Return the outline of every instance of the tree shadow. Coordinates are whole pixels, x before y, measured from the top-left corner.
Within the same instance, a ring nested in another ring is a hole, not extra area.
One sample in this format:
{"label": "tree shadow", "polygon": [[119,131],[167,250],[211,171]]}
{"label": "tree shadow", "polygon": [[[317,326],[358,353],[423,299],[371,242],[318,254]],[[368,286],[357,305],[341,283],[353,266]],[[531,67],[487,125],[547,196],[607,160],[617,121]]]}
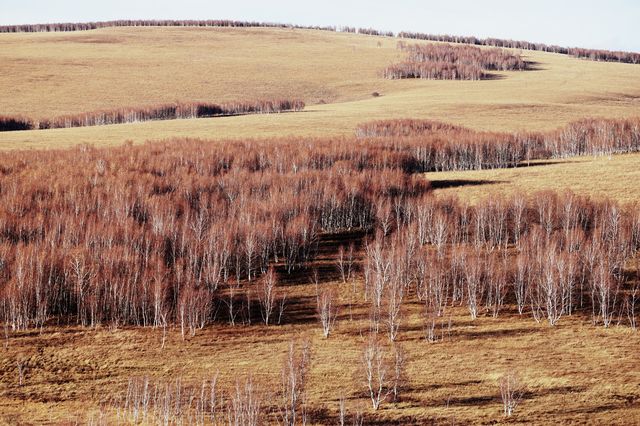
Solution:
{"label": "tree shadow", "polygon": [[505,183],[505,181],[489,180],[467,179],[446,179],[442,180],[429,180],[432,189],[444,189],[461,187],[470,186],[493,185],[494,184]]}
{"label": "tree shadow", "polygon": [[458,337],[464,339],[473,339],[496,338],[519,336],[538,332],[539,329],[532,327],[522,327],[522,328],[490,330],[452,330],[452,337]]}
{"label": "tree shadow", "polygon": [[441,401],[440,404],[442,406],[450,405],[459,406],[484,406],[492,404],[498,401],[498,395],[476,395],[474,396],[451,396],[446,399]]}
{"label": "tree shadow", "polygon": [[485,72],[480,79],[480,81],[488,81],[503,80],[507,78],[508,77],[502,74],[497,74],[494,72]]}
{"label": "tree shadow", "polygon": [[560,161],[546,160],[542,161],[536,160],[531,160],[536,162],[527,163],[526,161],[523,161],[516,165],[515,168],[527,168],[532,167],[543,166],[563,164],[567,164],[572,163],[572,161],[564,160]]}
{"label": "tree shadow", "polygon": [[525,71],[543,71],[548,69],[543,67],[542,67],[540,62],[534,61],[525,61],[526,67]]}

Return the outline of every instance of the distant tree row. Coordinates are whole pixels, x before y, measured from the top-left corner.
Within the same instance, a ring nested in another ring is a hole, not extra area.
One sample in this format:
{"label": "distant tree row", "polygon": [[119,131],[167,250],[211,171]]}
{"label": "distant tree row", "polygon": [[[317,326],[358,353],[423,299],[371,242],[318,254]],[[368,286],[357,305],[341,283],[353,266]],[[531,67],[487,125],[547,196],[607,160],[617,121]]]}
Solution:
{"label": "distant tree row", "polygon": [[492,38],[481,39],[476,37],[469,36],[434,35],[432,34],[409,32],[399,32],[396,37],[403,38],[454,43],[488,46],[549,52],[562,54],[587,59],[599,61],[618,62],[640,64],[640,53],[579,48],[570,48],[540,43]]}
{"label": "distant tree row", "polygon": [[302,26],[287,24],[251,21],[223,20],[115,20],[113,21],[87,22],[85,23],[58,23],[38,24],[10,25],[0,26],[0,33],[35,32],[54,32],[81,31],[112,27],[239,27],[237,28],[248,27],[287,28],[310,29],[332,31],[336,31],[336,27],[330,26]]}
{"label": "distant tree row", "polygon": [[8,25],[0,26],[0,33],[41,32],[56,32],[83,31],[114,27],[208,27],[257,28],[261,27],[272,28],[306,29],[336,32],[344,32],[387,37],[396,37],[392,31],[382,31],[370,28],[360,28],[345,26],[341,27],[329,26],[298,25],[266,22],[227,20],[115,20],[109,21],[78,23],[54,23],[40,24]]}
{"label": "distant tree row", "polygon": [[167,26],[178,27],[255,27],[278,28],[309,29],[327,31],[356,33],[370,35],[467,44],[550,52],[569,55],[590,60],[631,63],[636,64],[640,63],[640,53],[578,48],[570,48],[531,42],[492,38],[481,39],[473,36],[462,36],[440,35],[412,32],[401,32],[396,34],[390,31],[382,31],[369,28],[365,28],[326,26],[306,26],[277,23],[250,21],[220,20],[118,20],[112,21],[77,23],[61,23],[8,25],[0,26],[0,33],[81,31],[112,27],[138,26],[153,27]]}
{"label": "distant tree row", "polygon": [[277,100],[264,100],[245,102],[232,102],[217,104],[200,102],[164,104],[144,107],[136,107],[122,108],[61,116],[50,119],[43,119],[39,120],[15,117],[6,117],[0,116],[0,131],[25,130],[63,128],[91,126],[161,120],[198,118],[222,116],[252,114],[275,113],[287,111],[300,111],[305,107],[304,101],[285,99]]}
{"label": "distant tree row", "polygon": [[393,37],[396,35],[393,32],[389,31],[382,31],[370,28],[359,28],[357,31],[358,34],[370,35],[374,36]]}
{"label": "distant tree row", "polygon": [[614,62],[619,62],[635,64],[640,64],[640,53],[620,51],[597,50],[593,49],[574,48],[569,49],[569,54],[576,57],[586,59],[597,61]]}
{"label": "distant tree row", "polygon": [[471,130],[464,127],[448,123],[426,119],[389,119],[372,121],[359,124],[356,129],[356,136],[361,138],[370,137],[404,137],[424,135],[437,132],[446,131],[459,131],[470,132]]}
{"label": "distant tree row", "polygon": [[400,38],[452,43],[486,46],[541,51],[564,54],[568,54],[568,48],[555,45],[548,45],[540,43],[492,38],[488,38],[482,39],[472,36],[437,35],[433,34],[413,32],[401,32],[396,35]]}
{"label": "distant tree row", "polygon": [[481,39],[471,36],[432,35],[432,34],[409,32],[401,32],[396,35],[392,32],[365,28],[325,26],[305,26],[275,23],[248,21],[220,20],[118,20],[112,21],[77,23],[60,23],[38,24],[10,25],[0,26],[0,33],[81,31],[112,27],[137,26],[154,27],[163,26],[186,27],[255,27],[278,28],[310,29],[328,31],[337,31],[370,35],[448,42],[521,49],[551,52],[570,55],[581,58],[593,60],[631,63],[636,64],[640,63],[640,53],[577,48],[569,48],[538,43],[491,38]]}
{"label": "distant tree row", "polygon": [[501,49],[482,49],[472,46],[459,46],[448,44],[407,45],[399,41],[398,46],[408,55],[403,62],[389,66],[383,72],[384,77],[391,79],[414,78],[454,80],[478,80],[491,76],[484,71],[493,70],[526,70],[526,63],[519,55],[515,55]]}

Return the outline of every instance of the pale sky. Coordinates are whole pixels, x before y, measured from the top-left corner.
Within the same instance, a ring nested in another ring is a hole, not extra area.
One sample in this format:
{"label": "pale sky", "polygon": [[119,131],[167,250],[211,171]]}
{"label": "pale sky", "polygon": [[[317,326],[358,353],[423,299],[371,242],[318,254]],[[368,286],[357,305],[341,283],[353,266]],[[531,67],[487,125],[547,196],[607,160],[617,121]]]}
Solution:
{"label": "pale sky", "polygon": [[96,21],[120,19],[223,19],[250,20],[309,25],[326,25],[366,27],[397,32],[402,30],[440,34],[465,35],[516,39],[564,46],[640,51],[640,0],[634,0],[445,0],[398,0],[374,1],[322,0],[318,1],[292,0],[263,1],[259,0],[76,0],[0,0],[0,25],[31,23]]}

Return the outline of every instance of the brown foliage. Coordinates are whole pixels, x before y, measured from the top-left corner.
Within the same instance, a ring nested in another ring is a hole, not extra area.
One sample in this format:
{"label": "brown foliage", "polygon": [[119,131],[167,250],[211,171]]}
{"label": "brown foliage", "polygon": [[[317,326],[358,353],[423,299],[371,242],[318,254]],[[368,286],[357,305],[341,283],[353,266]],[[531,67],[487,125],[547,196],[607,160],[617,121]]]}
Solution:
{"label": "brown foliage", "polygon": [[506,71],[511,70],[526,70],[526,62],[519,56],[500,49],[482,49],[471,46],[459,46],[447,44],[441,45],[432,44],[422,45],[407,45],[399,41],[399,47],[408,55],[403,62],[389,66],[383,72],[384,77],[390,79],[416,78],[429,79],[460,80],[479,80],[491,76],[485,71],[496,70]]}
{"label": "brown foliage", "polygon": [[[395,234],[384,236],[381,231],[373,242],[369,242],[365,275],[372,312],[376,312],[376,306],[396,300],[388,289],[392,289],[392,271],[400,267],[408,273],[407,287],[426,304],[427,338],[435,340],[435,325],[447,306],[465,301],[473,319],[485,313],[498,317],[505,301],[514,301],[521,315],[528,308],[536,321],[546,320],[553,326],[564,316],[580,312],[591,315],[594,322],[608,327],[615,317],[634,310],[633,278],[624,274],[625,265],[638,256],[639,246],[635,240],[637,207],[623,209],[609,201],[597,202],[571,194],[540,193],[523,199],[520,195],[508,200],[492,198],[473,206],[463,205],[454,200],[427,198],[401,201]],[[457,230],[440,234],[438,230],[440,221],[446,223],[445,229]],[[392,257],[391,252],[413,253],[405,257]],[[632,299],[622,297],[629,291]]]}
{"label": "brown foliage", "polygon": [[[281,274],[310,266],[320,233],[362,230],[376,237],[367,243],[364,265],[366,298],[372,302],[372,330],[386,328],[392,341],[402,332],[404,302],[413,294],[425,304],[432,325],[453,301],[467,304],[473,318],[486,312],[499,316],[504,301],[514,297],[522,314],[529,308],[535,318],[555,323],[564,315],[590,307],[595,321],[609,325],[622,300],[618,293],[625,290],[624,265],[640,248],[640,213],[609,202],[598,203],[574,195],[548,193],[506,200],[495,197],[472,207],[454,200],[428,197],[429,184],[411,173],[432,167],[453,168],[462,163],[451,144],[477,143],[475,132],[437,124],[406,121],[381,125],[382,132],[416,132],[416,136],[368,139],[356,138],[230,142],[216,144],[187,140],[105,149],[79,148],[70,150],[0,154],[0,308],[4,320],[14,329],[43,326],[51,318],[83,325],[118,324],[164,327],[173,322],[192,334],[212,321],[223,304],[228,307],[228,322],[251,321],[251,288],[267,317],[273,318],[275,281],[259,279],[273,266]],[[571,142],[569,151],[638,145],[635,121],[589,121],[590,128],[572,126],[555,134]],[[491,152],[487,133],[474,155],[497,155],[496,165],[516,163],[508,158],[513,146],[504,145]],[[344,251],[341,269],[346,281],[352,259],[346,261]],[[548,145],[552,137],[537,137]],[[488,166],[483,157],[476,165]],[[423,157],[430,148],[434,157]]]}
{"label": "brown foliage", "polygon": [[422,172],[456,170],[474,170],[513,167],[532,160],[541,159],[563,158],[587,155],[606,155],[636,152],[640,151],[640,119],[636,118],[614,120],[610,119],[586,119],[571,123],[560,129],[548,132],[529,132],[503,133],[474,131],[463,127],[427,120],[402,119],[373,121],[360,124],[356,130],[356,135],[361,138],[373,138],[377,147],[381,146],[394,153],[395,161],[408,171]]}
{"label": "brown foliage", "polygon": [[[72,150],[2,154],[0,181],[0,304],[5,319],[16,329],[43,325],[52,315],[82,325],[129,324],[158,327],[173,321],[192,333],[211,321],[221,302],[228,306],[231,323],[244,308],[240,299],[254,276],[264,274],[272,264],[287,272],[303,267],[313,256],[318,233],[371,228],[375,200],[403,194],[409,197],[425,192],[429,185],[375,159],[363,168],[357,151],[338,141],[276,141],[212,144],[186,140],[100,150],[84,147]],[[273,306],[272,293],[264,302]]]}

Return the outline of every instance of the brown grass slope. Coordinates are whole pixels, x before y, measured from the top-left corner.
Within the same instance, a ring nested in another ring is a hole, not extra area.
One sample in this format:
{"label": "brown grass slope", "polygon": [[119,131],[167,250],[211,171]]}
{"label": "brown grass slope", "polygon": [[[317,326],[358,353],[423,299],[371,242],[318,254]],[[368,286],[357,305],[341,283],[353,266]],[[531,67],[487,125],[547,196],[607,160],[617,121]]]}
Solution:
{"label": "brown grass slope", "polygon": [[[362,409],[370,424],[396,422],[403,424],[447,423],[464,424],[550,424],[567,423],[631,424],[640,416],[637,385],[639,379],[636,355],[640,347],[639,336],[624,329],[605,330],[592,327],[587,320],[571,318],[554,328],[512,314],[471,322],[464,310],[452,314],[452,338],[432,344],[425,342],[421,330],[420,307],[414,306],[406,325],[412,329],[400,341],[411,355],[407,368],[411,381],[402,403],[385,405],[375,414],[368,406],[357,373],[361,345],[368,326],[364,320],[349,321],[347,312],[341,315],[338,327],[331,339],[324,340],[316,323],[265,329],[258,324],[240,329],[224,325],[210,327],[183,342],[178,330],[170,330],[164,350],[161,346],[161,331],[130,329],[109,330],[104,328],[93,330],[73,328],[20,333],[13,337],[0,357],[0,422],[8,424],[56,424],[100,418],[100,402],[107,406],[113,399],[122,398],[131,377],[149,377],[159,382],[170,382],[177,378],[198,383],[220,372],[220,380],[225,386],[232,385],[237,377],[251,371],[259,382],[279,386],[281,362],[290,340],[308,336],[314,349],[309,388],[309,401],[312,406],[326,407],[326,423],[337,424],[338,401],[341,391],[346,395],[349,414]],[[497,379],[511,367],[519,372],[530,392],[511,421],[502,418]],[[18,387],[15,360],[18,356],[26,360],[25,384]],[[304,285],[297,289],[302,295],[312,292],[312,286]],[[356,316],[367,314],[361,309],[355,309]],[[103,412],[112,416],[114,412],[104,407]]]}
{"label": "brown grass slope", "polygon": [[[174,102],[183,99],[202,101],[213,99],[219,101],[282,97],[302,98],[307,104],[307,112],[299,116],[255,117],[235,117],[221,120],[185,121],[178,123],[144,123],[95,129],[58,130],[49,132],[0,135],[0,148],[63,146],[80,143],[111,144],[130,139],[138,142],[174,136],[219,137],[350,134],[358,123],[374,119],[410,117],[436,119],[484,130],[522,130],[553,129],[573,120],[589,117],[619,118],[637,114],[640,98],[637,84],[640,68],[627,64],[591,62],[543,52],[524,51],[524,59],[533,63],[533,72],[499,72],[499,78],[485,81],[389,81],[382,78],[379,71],[402,57],[394,39],[354,34],[292,29],[146,28],[109,28],[90,32],[64,33],[0,34],[0,56],[4,71],[0,77],[0,104],[5,115],[50,116],[140,104]],[[372,92],[381,93],[381,97],[371,97]]]}

